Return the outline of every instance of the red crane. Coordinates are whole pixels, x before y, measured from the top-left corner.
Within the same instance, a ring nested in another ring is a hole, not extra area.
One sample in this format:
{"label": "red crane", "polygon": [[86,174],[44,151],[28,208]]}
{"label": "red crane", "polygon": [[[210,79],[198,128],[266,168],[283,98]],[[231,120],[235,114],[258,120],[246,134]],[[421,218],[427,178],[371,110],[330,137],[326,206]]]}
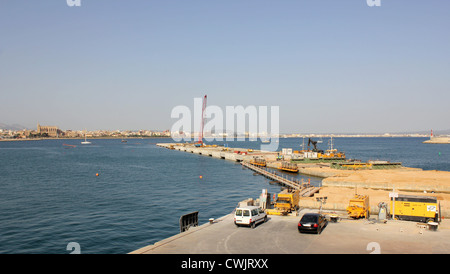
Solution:
{"label": "red crane", "polygon": [[201,131],[199,135],[198,146],[203,146],[203,134],[205,118],[205,113],[207,101],[207,95],[205,95],[203,99],[202,111],[201,122]]}

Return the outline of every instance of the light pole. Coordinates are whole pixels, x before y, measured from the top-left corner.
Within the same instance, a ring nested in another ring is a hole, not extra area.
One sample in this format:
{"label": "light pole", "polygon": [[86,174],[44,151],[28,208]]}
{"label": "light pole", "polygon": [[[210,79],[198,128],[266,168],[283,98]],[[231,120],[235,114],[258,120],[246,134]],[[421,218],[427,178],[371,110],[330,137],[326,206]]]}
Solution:
{"label": "light pole", "polygon": [[319,213],[323,212],[322,211],[322,207],[324,203],[325,204],[327,200],[327,199],[326,195],[325,197],[316,197],[316,201],[319,202],[320,202],[320,206]]}

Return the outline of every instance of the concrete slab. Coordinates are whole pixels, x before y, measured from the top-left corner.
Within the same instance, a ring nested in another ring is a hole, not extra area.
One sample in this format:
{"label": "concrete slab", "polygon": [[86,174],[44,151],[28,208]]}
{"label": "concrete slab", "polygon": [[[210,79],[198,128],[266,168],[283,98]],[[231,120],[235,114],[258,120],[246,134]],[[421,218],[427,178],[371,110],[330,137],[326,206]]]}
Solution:
{"label": "concrete slab", "polygon": [[374,252],[385,254],[430,254],[441,253],[446,254],[450,253],[450,246],[447,241],[450,237],[450,224],[449,220],[443,220],[437,231],[432,231],[418,227],[416,222],[396,221],[387,220],[387,223],[379,223],[374,220],[358,220],[342,219],[337,223],[329,223],[320,235],[312,234],[302,234],[298,232],[297,224],[301,217],[307,210],[303,210],[298,217],[286,216],[269,216],[268,222],[260,224],[254,229],[246,227],[235,227],[232,213],[216,220],[211,224],[207,223],[198,227],[192,228],[185,232],[132,252],[130,254],[368,254]]}

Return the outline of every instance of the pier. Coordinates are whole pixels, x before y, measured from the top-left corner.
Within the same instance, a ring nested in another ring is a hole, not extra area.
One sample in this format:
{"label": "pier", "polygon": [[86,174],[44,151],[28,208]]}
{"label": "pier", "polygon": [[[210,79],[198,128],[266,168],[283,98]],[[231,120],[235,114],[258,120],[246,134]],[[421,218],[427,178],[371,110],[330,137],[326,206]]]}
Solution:
{"label": "pier", "polygon": [[209,145],[198,147],[191,144],[175,143],[158,143],[157,146],[169,149],[181,151],[221,159],[239,162],[245,161],[249,162],[255,157],[260,156],[264,157],[268,161],[272,161],[276,160],[278,152],[273,152],[263,151],[241,148],[232,148],[219,146]]}
{"label": "pier", "polygon": [[427,140],[422,143],[429,144],[450,144],[450,136],[442,136],[436,137],[438,136],[433,136],[428,140]]}
{"label": "pier", "polygon": [[241,165],[252,170],[265,177],[277,182],[281,184],[300,191],[300,196],[307,197],[312,196],[320,190],[320,188],[312,186],[308,183],[302,183],[297,180],[293,178],[289,179],[288,176],[283,176],[279,175],[273,171],[269,170],[266,168],[256,166],[246,162],[241,162]]}
{"label": "pier", "polygon": [[[261,175],[283,185],[300,191],[300,196],[305,197],[311,197],[320,190],[320,187],[313,186],[308,183],[303,183],[290,176],[284,176],[277,174],[274,170],[270,170],[270,168],[278,168],[282,161],[277,161],[278,152],[272,152],[238,148],[232,148],[216,146],[206,146],[198,147],[188,144],[161,143],[156,145],[165,148],[217,158],[233,161],[240,162],[242,166],[248,168]],[[252,164],[255,163],[255,159],[264,159],[264,163],[267,163],[268,168]]]}

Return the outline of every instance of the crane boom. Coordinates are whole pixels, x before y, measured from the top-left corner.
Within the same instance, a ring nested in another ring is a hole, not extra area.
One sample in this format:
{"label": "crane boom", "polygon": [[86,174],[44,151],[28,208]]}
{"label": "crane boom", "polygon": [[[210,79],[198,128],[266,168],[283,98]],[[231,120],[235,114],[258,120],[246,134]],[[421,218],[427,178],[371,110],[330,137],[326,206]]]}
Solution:
{"label": "crane boom", "polygon": [[313,141],[313,140],[309,138],[308,145],[308,149],[311,143],[314,147],[315,148],[311,151],[315,152],[318,152],[323,153],[323,150],[319,150],[317,147],[317,141]]}

